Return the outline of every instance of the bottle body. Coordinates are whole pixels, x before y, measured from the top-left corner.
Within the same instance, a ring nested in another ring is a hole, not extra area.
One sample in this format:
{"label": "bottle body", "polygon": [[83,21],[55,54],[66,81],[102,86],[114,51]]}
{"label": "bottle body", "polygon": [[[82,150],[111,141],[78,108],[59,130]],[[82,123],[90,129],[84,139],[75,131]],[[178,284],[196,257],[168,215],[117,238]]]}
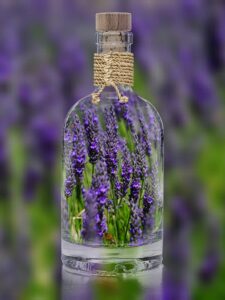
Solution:
{"label": "bottle body", "polygon": [[150,269],[161,263],[162,249],[163,193],[163,127],[160,117],[152,105],[135,94],[131,88],[119,87],[129,99],[128,103],[119,103],[117,95],[113,89],[107,88],[101,95],[101,101],[97,105],[93,104],[89,96],[77,102],[68,115],[65,123],[64,136],[62,207],[62,259],[65,266],[80,272],[102,275],[120,272],[131,273]]}

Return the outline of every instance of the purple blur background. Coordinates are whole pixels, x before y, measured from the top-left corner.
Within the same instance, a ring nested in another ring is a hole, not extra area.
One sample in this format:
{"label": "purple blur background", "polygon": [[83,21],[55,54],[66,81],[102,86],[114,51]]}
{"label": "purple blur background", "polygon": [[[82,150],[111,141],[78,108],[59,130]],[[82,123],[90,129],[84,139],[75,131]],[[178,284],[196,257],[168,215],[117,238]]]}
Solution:
{"label": "purple blur background", "polygon": [[164,294],[164,299],[225,299],[224,279],[225,269],[223,254],[225,247],[224,229],[225,225],[225,191],[223,181],[225,177],[225,126],[225,1],[192,0],[112,1],[95,0],[91,1],[59,0],[2,0],[0,6],[0,201],[0,299],[58,299],[61,282],[60,241],[60,204],[61,136],[64,118],[69,108],[79,99],[92,91],[92,56],[95,51],[95,13],[105,11],[127,11],[133,13],[134,50],[136,63],[135,70],[135,89],[143,97],[151,100],[161,114],[165,129],[165,220],[164,263],[166,267]]}

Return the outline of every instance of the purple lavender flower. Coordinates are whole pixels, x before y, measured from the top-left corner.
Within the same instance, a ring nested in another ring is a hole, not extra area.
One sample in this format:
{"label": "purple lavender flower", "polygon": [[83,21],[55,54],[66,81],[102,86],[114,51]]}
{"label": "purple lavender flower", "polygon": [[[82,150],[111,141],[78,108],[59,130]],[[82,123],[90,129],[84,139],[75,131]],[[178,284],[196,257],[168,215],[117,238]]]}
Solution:
{"label": "purple lavender flower", "polygon": [[118,118],[119,119],[123,119],[125,121],[127,128],[131,130],[131,132],[133,132],[135,131],[134,126],[132,115],[131,108],[131,104],[125,103],[120,103],[118,100],[114,105],[116,114]]}
{"label": "purple lavender flower", "polygon": [[131,155],[127,147],[126,143],[123,143],[121,149],[122,147],[122,168],[121,175],[122,179],[121,188],[121,196],[124,197],[125,197],[126,194],[129,187],[131,177],[133,170],[131,159]]}
{"label": "purple lavender flower", "polygon": [[146,126],[145,121],[142,115],[140,113],[139,117],[139,121],[141,129],[140,136],[140,138],[139,138],[143,148],[145,151],[146,155],[150,156],[151,154],[151,146],[149,132],[147,127]]}
{"label": "purple lavender flower", "polygon": [[120,147],[122,156],[121,171],[121,180],[119,180],[118,176],[116,177],[115,184],[115,191],[116,197],[117,199],[125,197],[130,184],[131,178],[131,177],[133,170],[131,158],[131,155],[126,144],[125,140],[121,140],[120,143]]}
{"label": "purple lavender flower", "polygon": [[66,177],[64,184],[65,191],[65,195],[67,198],[71,196],[72,194],[73,189],[75,184],[75,181],[72,175],[73,174],[67,174]]}
{"label": "purple lavender flower", "polygon": [[133,154],[133,171],[132,180],[130,188],[130,202],[133,200],[137,204],[142,186],[141,180],[143,182],[146,176],[147,172],[145,154],[143,149],[141,145],[138,141],[138,139],[136,135],[134,135],[136,149],[134,153]]}
{"label": "purple lavender flower", "polygon": [[136,134],[134,134],[135,150],[134,160],[135,166],[135,172],[136,172],[138,177],[143,180],[146,176],[147,172],[147,164],[146,159],[145,152],[143,148],[143,146],[139,140]]}
{"label": "purple lavender flower", "polygon": [[140,172],[139,167],[137,162],[137,158],[133,152],[132,159],[133,157],[133,171],[131,184],[130,189],[130,202],[132,198],[135,202],[138,202],[139,195],[141,188]]}
{"label": "purple lavender flower", "polygon": [[64,151],[66,147],[67,149],[67,146],[70,146],[72,142],[72,138],[71,131],[67,128],[65,129],[64,138]]}
{"label": "purple lavender flower", "polygon": [[67,128],[65,129],[64,138],[64,162],[66,175],[64,183],[64,193],[66,198],[70,197],[72,194],[73,189],[75,185],[76,181],[73,175],[73,173],[71,169],[71,162],[69,158],[70,158],[71,154],[71,150],[73,146],[73,141],[71,131]]}
{"label": "purple lavender flower", "polygon": [[122,185],[118,177],[116,177],[115,184],[115,195],[116,199],[118,199],[122,197],[121,188],[122,190]]}
{"label": "purple lavender flower", "polygon": [[139,195],[141,188],[141,183],[139,178],[134,178],[132,181],[130,191],[131,189],[131,193],[130,194],[133,199],[137,202],[138,201]]}
{"label": "purple lavender flower", "polygon": [[143,232],[146,233],[147,233],[152,230],[154,223],[154,217],[155,205],[153,197],[151,195],[151,190],[149,185],[147,185],[145,191],[145,193],[143,199],[143,205],[142,220]]}
{"label": "purple lavender flower", "polygon": [[84,124],[87,140],[88,147],[88,151],[90,163],[95,164],[99,158],[100,151],[99,132],[99,125],[98,118],[94,111],[92,110],[86,110],[84,116]]}
{"label": "purple lavender flower", "polygon": [[74,132],[73,139],[73,147],[72,151],[71,156],[72,167],[73,173],[77,181],[79,182],[82,180],[86,157],[85,139],[84,138],[83,129],[79,119],[77,115],[74,116],[73,131]]}
{"label": "purple lavender flower", "polygon": [[117,172],[118,158],[117,160],[118,148],[118,129],[117,122],[114,110],[115,109],[111,106],[109,109],[105,109],[105,119],[106,129],[105,150],[105,156],[108,174],[110,179],[113,180],[115,179],[115,176]]}
{"label": "purple lavender flower", "polygon": [[97,207],[96,199],[96,195],[92,189],[87,190],[89,191],[84,191],[84,199],[85,211],[83,215],[83,226],[81,232],[81,234],[84,240],[88,241],[92,241],[96,239],[96,234],[97,230],[96,223],[96,217],[98,212]]}
{"label": "purple lavender flower", "polygon": [[131,198],[130,205],[131,212],[130,223],[130,240],[131,244],[140,244],[142,237],[142,230],[141,217],[141,213],[137,203],[136,200]]}
{"label": "purple lavender flower", "polygon": [[106,170],[106,166],[104,162],[105,161],[98,161],[95,168],[95,173],[92,182],[92,187],[91,187],[95,195],[96,202],[97,206],[96,225],[97,229],[97,233],[100,238],[102,238],[107,229],[106,219],[104,215],[104,210],[108,201],[108,197],[109,185],[108,178]]}

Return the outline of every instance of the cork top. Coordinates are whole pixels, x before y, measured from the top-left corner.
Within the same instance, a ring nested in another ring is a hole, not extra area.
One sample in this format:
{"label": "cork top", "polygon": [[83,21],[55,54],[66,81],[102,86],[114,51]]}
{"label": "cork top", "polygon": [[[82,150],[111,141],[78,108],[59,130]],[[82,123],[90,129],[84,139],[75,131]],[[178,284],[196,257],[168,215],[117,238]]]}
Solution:
{"label": "cork top", "polygon": [[100,32],[109,31],[126,31],[128,32],[132,30],[132,17],[131,13],[119,12],[108,12],[104,13],[97,13],[96,16],[96,31]]}

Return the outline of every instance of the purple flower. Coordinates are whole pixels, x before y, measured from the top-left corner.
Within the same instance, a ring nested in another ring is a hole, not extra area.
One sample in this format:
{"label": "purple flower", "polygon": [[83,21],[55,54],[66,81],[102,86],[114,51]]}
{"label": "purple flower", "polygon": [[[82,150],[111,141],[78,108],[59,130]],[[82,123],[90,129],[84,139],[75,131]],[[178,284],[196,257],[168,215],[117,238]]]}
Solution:
{"label": "purple flower", "polygon": [[[64,151],[66,147],[67,148],[71,147],[72,143],[72,139],[73,141],[71,131],[67,128],[65,128],[64,139]],[[68,146],[70,147],[67,147]]]}
{"label": "purple flower", "polygon": [[137,177],[139,177],[143,180],[146,176],[147,172],[147,164],[146,159],[145,152],[143,148],[143,146],[138,138],[136,134],[134,134],[135,150],[134,160],[135,166],[135,172],[137,173]]}
{"label": "purple flower", "polygon": [[10,80],[12,73],[12,61],[8,55],[2,55],[2,53],[0,53],[0,81],[1,83]]}
{"label": "purple flower", "polygon": [[96,225],[96,218],[98,211],[97,209],[96,196],[93,190],[91,189],[87,190],[89,191],[84,191],[84,199],[85,211],[83,215],[83,226],[81,232],[81,234],[84,240],[88,241],[95,240],[96,238],[96,234],[97,230]]}
{"label": "purple flower", "polygon": [[64,184],[65,188],[65,195],[67,198],[71,196],[72,194],[75,183],[75,181],[71,174],[67,174]]}
{"label": "purple flower", "polygon": [[122,168],[121,175],[122,179],[121,188],[121,196],[124,197],[125,197],[126,194],[129,187],[131,177],[133,170],[131,159],[131,155],[127,147],[126,143],[123,143],[121,149],[122,147]]}
{"label": "purple flower", "polygon": [[127,146],[125,140],[121,140],[120,143],[120,147],[122,156],[121,171],[121,180],[117,177],[115,181],[115,189],[116,197],[117,199],[125,197],[130,184],[131,178],[131,177],[133,170],[131,158],[131,155]]}
{"label": "purple flower", "polygon": [[142,220],[143,232],[146,233],[147,233],[152,230],[154,223],[154,217],[155,205],[153,197],[151,195],[151,190],[149,185],[147,185],[145,191],[145,193],[143,199],[143,205]]}
{"label": "purple flower", "polygon": [[137,136],[134,136],[135,138],[136,149],[135,154],[134,152],[132,156],[133,160],[133,171],[132,180],[130,188],[130,200],[131,198],[136,202],[137,202],[139,197],[139,195],[141,188],[141,180],[145,180],[144,179],[147,173],[146,162],[145,158],[145,154],[139,143],[138,144]]}
{"label": "purple flower", "polygon": [[115,115],[114,108],[111,106],[109,109],[105,109],[105,120],[106,128],[105,149],[105,156],[108,174],[110,179],[113,180],[115,179],[115,176],[117,172],[118,161],[117,157],[118,151],[118,129],[116,117]]}
{"label": "purple flower", "polygon": [[75,185],[76,181],[73,175],[73,173],[71,169],[71,162],[70,160],[71,152],[73,145],[73,140],[71,132],[68,128],[65,129],[64,138],[64,162],[66,177],[65,175],[64,188],[64,193],[67,198],[71,196],[72,194],[73,189]]}
{"label": "purple flower", "polygon": [[98,118],[94,111],[92,110],[86,110],[84,116],[84,124],[87,140],[88,147],[88,151],[90,163],[95,164],[99,158],[100,151],[99,132],[99,125]]}
{"label": "purple flower", "polygon": [[131,185],[131,196],[137,203],[139,196],[139,194],[141,187],[140,179],[136,178],[138,179],[133,179]]}
{"label": "purple flower", "polygon": [[74,116],[73,131],[73,147],[71,155],[71,162],[73,173],[75,177],[79,182],[82,180],[84,168],[85,167],[86,153],[85,141],[83,131],[83,129],[79,119],[77,115]]}
{"label": "purple flower", "polygon": [[102,238],[107,229],[106,219],[104,215],[104,210],[108,201],[108,197],[109,185],[108,178],[106,170],[106,166],[104,162],[105,161],[98,161],[95,168],[95,173],[92,182],[92,186],[91,188],[94,193],[96,201],[97,207],[96,223],[97,233],[100,238]]}
{"label": "purple flower", "polygon": [[115,193],[116,199],[118,199],[122,197],[121,188],[122,186],[121,181],[120,183],[118,176],[115,181]]}
{"label": "purple flower", "polygon": [[140,210],[138,206],[138,203],[134,200],[136,199],[131,198],[130,205],[131,212],[130,223],[130,240],[131,244],[140,244],[142,237],[142,232],[141,215]]}
{"label": "purple flower", "polygon": [[141,188],[140,172],[139,167],[137,163],[137,158],[133,152],[132,159],[133,157],[133,171],[131,184],[130,189],[130,202],[132,198],[135,202],[138,202],[139,195]]}
{"label": "purple flower", "polygon": [[151,146],[149,132],[147,127],[146,126],[144,118],[140,113],[139,118],[140,128],[141,126],[140,138],[139,138],[142,145],[142,147],[145,151],[146,155],[151,155]]}
{"label": "purple flower", "polygon": [[134,126],[131,109],[132,104],[130,102],[128,103],[121,103],[118,101],[114,104],[116,114],[119,119],[123,119],[125,121],[127,128],[131,130],[131,132],[133,132],[135,131]]}
{"label": "purple flower", "polygon": [[70,77],[74,76],[75,73],[76,75],[76,70],[80,70],[79,72],[83,70],[85,66],[85,56],[80,44],[72,38],[67,38],[62,41],[64,42],[59,44],[59,49],[58,62],[60,73],[61,71],[63,75],[67,80],[69,76]]}
{"label": "purple flower", "polygon": [[[41,174],[40,170],[32,166],[30,166],[26,171],[24,181],[23,189],[24,195],[24,199],[27,201],[31,201],[33,200],[37,190],[39,184],[41,179]],[[1,168],[2,166],[1,170],[4,170],[4,165],[3,165],[0,163]],[[2,183],[4,182],[0,179],[0,180]],[[1,187],[0,190],[1,191]],[[0,193],[1,195],[1,192]]]}

